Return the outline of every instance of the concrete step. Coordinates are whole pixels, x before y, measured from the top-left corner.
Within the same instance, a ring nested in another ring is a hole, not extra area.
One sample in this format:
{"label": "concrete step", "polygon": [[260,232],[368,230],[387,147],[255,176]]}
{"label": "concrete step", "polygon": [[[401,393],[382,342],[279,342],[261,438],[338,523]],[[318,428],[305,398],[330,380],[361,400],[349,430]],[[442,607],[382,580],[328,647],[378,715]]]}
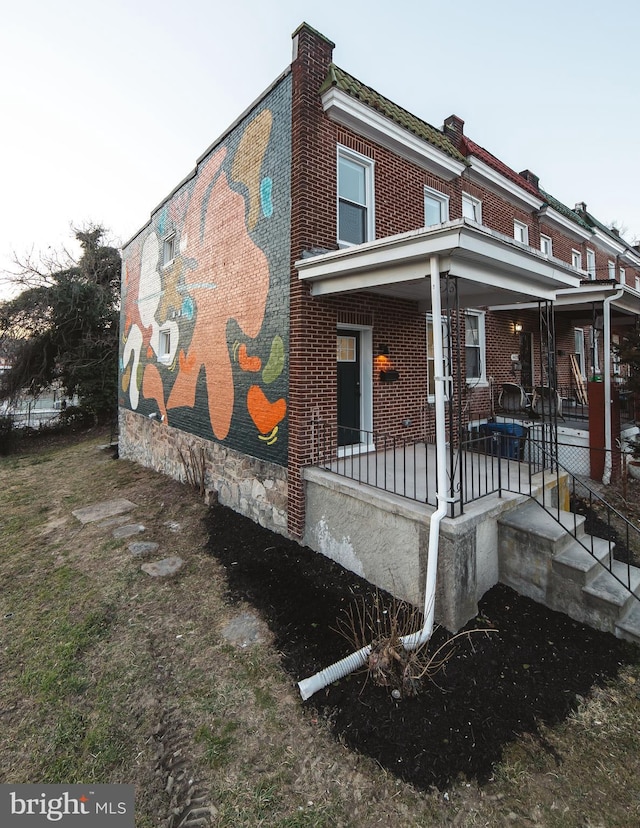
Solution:
{"label": "concrete step", "polygon": [[640,644],[640,601],[634,599],[615,626],[615,633],[616,637],[629,641],[636,644]]}
{"label": "concrete step", "polygon": [[[631,609],[632,603],[637,603],[630,591],[636,593],[640,592],[640,570],[633,566],[629,568],[624,564],[618,561],[613,561],[612,571],[613,575],[609,571],[604,570],[582,589],[586,605],[600,614],[604,625],[600,628],[616,634],[616,630],[627,609]],[[630,580],[630,587],[626,586]]]}
{"label": "concrete step", "polygon": [[[584,534],[581,539],[583,543],[573,540],[553,558],[552,565],[555,572],[565,580],[569,580],[581,586],[585,586],[595,579],[603,570],[601,564],[608,566],[611,561],[611,555],[614,545],[603,539]],[[588,547],[589,552],[582,544]]]}
{"label": "concrete step", "polygon": [[570,512],[554,510],[554,518],[532,499],[525,504],[504,514],[499,520],[500,526],[513,533],[535,536],[537,545],[543,547],[555,557],[573,541],[572,535],[579,538],[584,536],[584,516],[574,514]]}

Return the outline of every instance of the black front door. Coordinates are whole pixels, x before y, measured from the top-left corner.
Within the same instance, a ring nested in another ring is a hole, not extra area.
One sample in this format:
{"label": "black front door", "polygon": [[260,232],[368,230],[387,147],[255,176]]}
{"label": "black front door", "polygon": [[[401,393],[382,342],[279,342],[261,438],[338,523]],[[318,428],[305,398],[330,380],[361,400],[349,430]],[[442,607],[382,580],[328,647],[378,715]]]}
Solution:
{"label": "black front door", "polygon": [[342,446],[360,443],[360,335],[358,331],[348,330],[338,330],[337,335],[337,403],[338,445]]}

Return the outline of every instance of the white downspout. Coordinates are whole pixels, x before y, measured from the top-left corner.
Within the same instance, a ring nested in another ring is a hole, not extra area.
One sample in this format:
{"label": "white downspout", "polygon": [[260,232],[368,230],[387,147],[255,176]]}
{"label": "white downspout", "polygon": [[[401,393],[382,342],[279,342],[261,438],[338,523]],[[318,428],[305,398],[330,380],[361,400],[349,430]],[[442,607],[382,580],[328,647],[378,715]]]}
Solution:
{"label": "white downspout", "polygon": [[[424,606],[424,624],[420,631],[401,637],[403,648],[414,651],[429,639],[433,630],[438,553],[439,531],[440,524],[447,512],[446,440],[445,417],[445,384],[450,378],[445,375],[444,352],[442,334],[439,261],[438,256],[431,256],[430,261],[430,274],[433,327],[433,339],[435,378],[435,416],[436,436],[437,508],[430,520]],[[344,677],[365,665],[371,651],[371,644],[366,646],[310,677],[297,683],[303,700],[310,698],[315,692]]]}
{"label": "white downspout", "polygon": [[610,305],[625,294],[620,290],[605,298],[603,304],[604,369],[603,373],[604,389],[604,417],[605,449],[604,468],[602,482],[606,486],[611,482],[612,464],[612,434],[611,411],[611,340]]}

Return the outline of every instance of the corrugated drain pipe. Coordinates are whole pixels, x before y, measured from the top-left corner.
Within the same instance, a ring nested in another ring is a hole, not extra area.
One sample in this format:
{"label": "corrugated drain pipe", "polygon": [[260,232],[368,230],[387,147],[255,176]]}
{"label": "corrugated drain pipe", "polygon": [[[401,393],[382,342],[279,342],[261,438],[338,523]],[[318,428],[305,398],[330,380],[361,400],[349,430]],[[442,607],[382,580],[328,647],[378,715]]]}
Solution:
{"label": "corrugated drain pipe", "polygon": [[[431,517],[428,544],[428,553],[424,605],[424,624],[420,630],[400,638],[405,650],[415,650],[429,640],[433,631],[438,554],[439,530],[441,521],[446,515],[449,500],[447,496],[445,410],[445,384],[450,378],[445,375],[444,353],[441,318],[441,307],[439,258],[433,255],[430,259],[430,272],[435,382],[436,467],[437,489],[437,509]],[[365,665],[371,651],[371,645],[368,645],[310,677],[297,683],[303,700],[310,698],[313,694]]]}

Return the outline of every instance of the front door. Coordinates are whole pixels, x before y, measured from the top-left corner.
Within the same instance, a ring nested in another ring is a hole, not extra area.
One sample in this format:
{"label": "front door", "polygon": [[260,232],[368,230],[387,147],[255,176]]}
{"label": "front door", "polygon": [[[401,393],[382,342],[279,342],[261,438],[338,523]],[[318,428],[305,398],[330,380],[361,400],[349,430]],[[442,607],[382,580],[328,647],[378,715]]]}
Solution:
{"label": "front door", "polygon": [[338,445],[342,446],[360,443],[361,413],[361,385],[360,362],[360,332],[352,330],[337,330],[337,403]]}

